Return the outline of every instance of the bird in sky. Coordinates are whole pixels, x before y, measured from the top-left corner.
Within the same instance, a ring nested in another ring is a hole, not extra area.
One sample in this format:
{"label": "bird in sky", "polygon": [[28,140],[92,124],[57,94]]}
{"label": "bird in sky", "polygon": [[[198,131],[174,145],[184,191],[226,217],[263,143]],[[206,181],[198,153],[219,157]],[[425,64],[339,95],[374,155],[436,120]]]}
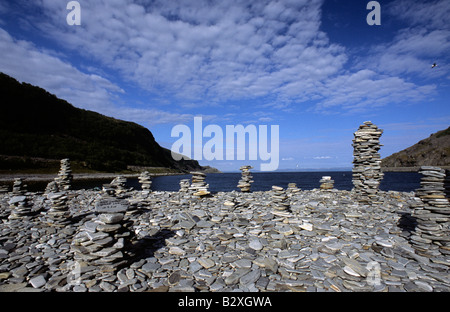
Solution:
{"label": "bird in sky", "polygon": [[433,63],[431,67],[432,68],[436,67],[438,65],[435,63]]}

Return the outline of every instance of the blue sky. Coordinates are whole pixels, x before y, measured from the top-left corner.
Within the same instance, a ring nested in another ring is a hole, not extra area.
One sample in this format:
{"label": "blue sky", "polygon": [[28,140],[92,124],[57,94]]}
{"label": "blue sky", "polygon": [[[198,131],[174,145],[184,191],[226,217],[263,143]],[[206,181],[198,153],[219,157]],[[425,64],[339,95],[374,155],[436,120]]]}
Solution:
{"label": "blue sky", "polygon": [[[39,86],[79,107],[124,120],[132,121],[147,127],[162,146],[169,148],[178,138],[171,138],[171,129],[180,123],[193,127],[194,116],[203,116],[203,125],[214,124],[225,129],[225,125],[280,125],[280,169],[352,167],[352,135],[364,121],[370,120],[383,129],[381,156],[386,157],[409,146],[450,125],[450,4],[448,0],[422,1],[409,0],[381,1],[381,25],[369,26],[366,21],[368,1],[302,0],[270,1],[126,1],[79,1],[81,8],[81,26],[69,26],[66,21],[68,1],[44,0],[30,1],[0,1],[0,70],[19,80]],[[242,165],[253,161],[201,160],[199,164],[212,166],[225,171],[236,170]],[[438,67],[430,68],[435,61]]]}

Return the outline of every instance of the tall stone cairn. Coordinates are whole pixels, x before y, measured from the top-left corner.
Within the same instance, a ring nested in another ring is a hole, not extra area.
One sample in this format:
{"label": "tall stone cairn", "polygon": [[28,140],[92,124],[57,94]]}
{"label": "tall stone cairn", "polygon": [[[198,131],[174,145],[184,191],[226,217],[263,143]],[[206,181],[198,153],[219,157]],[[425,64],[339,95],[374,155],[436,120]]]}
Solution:
{"label": "tall stone cairn", "polygon": [[73,179],[72,171],[71,169],[70,160],[67,158],[60,160],[60,170],[56,179],[55,177],[55,181],[58,185],[59,190],[70,190]]}
{"label": "tall stone cairn", "polygon": [[250,169],[253,169],[253,167],[248,165],[246,166],[241,166],[240,169],[242,173],[241,174],[241,180],[239,180],[237,187],[240,188],[241,192],[250,192],[251,185],[254,181],[252,180],[253,176],[251,174]]}
{"label": "tall stone cairn", "polygon": [[445,170],[438,167],[428,166],[422,166],[419,171],[422,175],[420,188],[416,190],[416,196],[419,197],[423,204],[415,207],[413,215],[416,219],[417,225],[410,238],[412,246],[420,254],[431,257],[442,255],[450,255],[450,204],[445,192],[446,176]]}
{"label": "tall stone cairn", "polygon": [[375,196],[378,192],[380,183],[384,175],[381,171],[381,158],[378,152],[381,146],[379,139],[384,131],[369,121],[365,121],[354,134],[353,144],[354,154],[352,179],[355,191],[357,195],[361,195],[364,199],[369,199]]}
{"label": "tall stone cairn", "polygon": [[142,192],[147,194],[151,192],[151,186],[152,182],[150,173],[147,171],[143,171],[138,178],[140,185],[141,183]]}

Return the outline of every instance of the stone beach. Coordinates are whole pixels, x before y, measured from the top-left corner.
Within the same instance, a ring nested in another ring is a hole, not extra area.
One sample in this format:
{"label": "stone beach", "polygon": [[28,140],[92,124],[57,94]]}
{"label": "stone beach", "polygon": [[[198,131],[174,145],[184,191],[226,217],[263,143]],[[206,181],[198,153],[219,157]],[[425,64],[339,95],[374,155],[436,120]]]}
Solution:
{"label": "stone beach", "polygon": [[[214,193],[207,197],[194,196],[188,192],[170,192],[154,191],[143,197],[140,190],[121,190],[118,199],[102,191],[86,190],[67,190],[53,195],[27,192],[18,195],[11,192],[0,194],[0,291],[55,291],[88,292],[197,291],[218,292],[222,291],[329,292],[367,291],[372,292],[409,292],[450,291],[450,259],[445,254],[421,255],[413,246],[410,239],[418,222],[413,215],[420,198],[413,192],[378,191],[369,203],[357,201],[357,192],[332,189],[299,190],[286,196],[280,188],[265,192],[242,192],[238,191]],[[26,213],[13,218],[8,217],[24,200],[26,196]],[[274,209],[273,195],[282,202],[282,210]],[[56,218],[49,218],[49,211],[61,211]]]}

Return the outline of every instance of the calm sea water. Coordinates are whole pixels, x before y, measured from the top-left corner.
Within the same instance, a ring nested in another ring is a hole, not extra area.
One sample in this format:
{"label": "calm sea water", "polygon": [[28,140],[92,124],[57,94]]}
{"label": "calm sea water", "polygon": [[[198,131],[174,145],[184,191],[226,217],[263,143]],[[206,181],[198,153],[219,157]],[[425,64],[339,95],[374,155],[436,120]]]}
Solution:
{"label": "calm sea water", "polygon": [[[256,172],[252,173],[254,182],[251,188],[254,191],[270,191],[273,184],[287,189],[288,183],[296,183],[298,187],[304,190],[309,190],[320,187],[319,182],[322,176],[330,176],[335,182],[335,188],[341,190],[351,190],[353,186],[352,181],[352,174],[350,170],[347,172],[288,172],[260,173]],[[413,191],[420,187],[420,182],[421,174],[414,172],[386,172],[379,188],[384,191],[392,190],[406,192]],[[239,190],[236,186],[241,177],[240,173],[216,173],[212,174],[207,174],[206,181],[209,185],[209,190],[213,192]],[[177,191],[179,188],[179,183],[180,179],[190,178],[190,175],[172,176],[158,177],[153,179],[152,190],[158,190]],[[137,189],[140,185],[132,185]]]}
{"label": "calm sea water", "polygon": [[[319,179],[323,176],[331,176],[335,183],[335,188],[339,190],[351,190],[353,186],[352,181],[352,171],[340,172],[278,172],[264,173],[252,172],[254,182],[251,188],[254,191],[266,191],[271,190],[272,185],[276,185],[285,188],[287,187],[288,183],[296,183],[298,187],[304,190],[309,190],[320,187]],[[397,191],[408,192],[413,191],[420,187],[420,174],[415,172],[386,172],[379,188],[384,191],[392,190]],[[241,177],[240,173],[215,173],[207,174],[206,181],[209,185],[209,190],[212,192],[240,190],[236,187]],[[179,191],[179,181],[182,179],[190,179],[192,175],[178,175],[176,176],[162,176],[153,178],[152,190],[159,191]],[[110,180],[92,180],[88,181],[74,181],[73,185],[73,189],[90,189],[96,187],[100,187],[104,184],[110,182]],[[33,191],[43,191],[47,183],[41,182],[28,182],[28,190]],[[136,189],[141,189],[140,185],[137,179],[128,179],[127,186]]]}

